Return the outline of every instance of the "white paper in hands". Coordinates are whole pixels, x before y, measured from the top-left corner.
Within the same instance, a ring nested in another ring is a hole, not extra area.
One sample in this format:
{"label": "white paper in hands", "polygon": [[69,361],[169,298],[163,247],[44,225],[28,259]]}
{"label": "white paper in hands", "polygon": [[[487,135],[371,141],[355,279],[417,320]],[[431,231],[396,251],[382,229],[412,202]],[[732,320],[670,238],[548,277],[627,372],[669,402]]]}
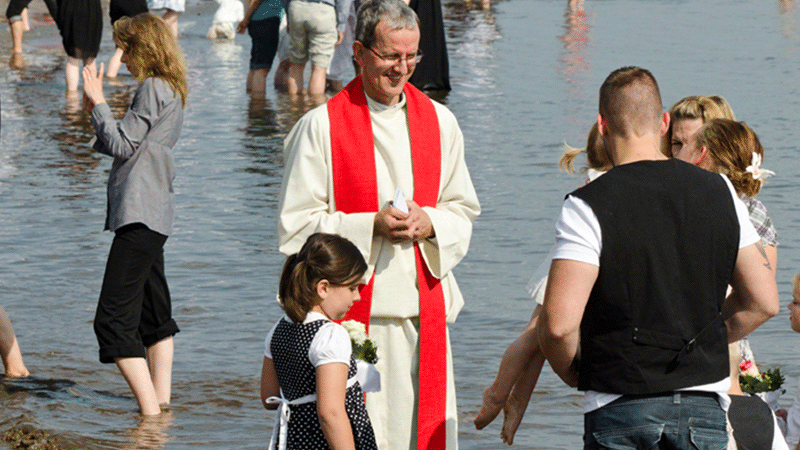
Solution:
{"label": "white paper in hands", "polygon": [[363,392],[379,392],[381,389],[381,379],[379,371],[372,364],[356,359],[357,369],[357,374],[356,376],[357,380],[361,386]]}
{"label": "white paper in hands", "polygon": [[401,189],[397,188],[393,202],[393,206],[399,210],[407,214],[409,213],[408,207],[404,197]]}

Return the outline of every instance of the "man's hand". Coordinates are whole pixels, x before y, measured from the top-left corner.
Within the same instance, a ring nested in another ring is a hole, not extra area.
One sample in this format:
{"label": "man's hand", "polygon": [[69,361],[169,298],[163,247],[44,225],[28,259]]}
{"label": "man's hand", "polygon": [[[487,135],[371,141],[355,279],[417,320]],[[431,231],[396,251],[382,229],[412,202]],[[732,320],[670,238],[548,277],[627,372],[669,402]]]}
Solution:
{"label": "man's hand", "polygon": [[337,32],[337,40],[335,44],[335,46],[339,46],[342,42],[343,41],[344,33],[342,32]]}
{"label": "man's hand", "polygon": [[373,234],[384,237],[394,244],[406,242],[413,242],[425,239],[434,236],[434,231],[432,223],[428,214],[417,204],[413,201],[409,200],[407,203],[409,210],[408,214],[404,213],[398,209],[391,205],[378,212],[375,217],[374,222]]}

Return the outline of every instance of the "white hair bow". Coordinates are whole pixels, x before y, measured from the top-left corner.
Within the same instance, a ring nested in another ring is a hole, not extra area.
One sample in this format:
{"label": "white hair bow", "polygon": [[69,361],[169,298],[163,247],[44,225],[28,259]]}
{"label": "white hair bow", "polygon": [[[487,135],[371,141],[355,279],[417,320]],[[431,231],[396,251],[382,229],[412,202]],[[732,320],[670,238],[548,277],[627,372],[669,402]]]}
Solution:
{"label": "white hair bow", "polygon": [[746,172],[750,172],[755,180],[761,179],[765,179],[770,176],[775,175],[775,172],[770,170],[761,168],[761,155],[755,152],[752,153],[751,165],[746,168]]}

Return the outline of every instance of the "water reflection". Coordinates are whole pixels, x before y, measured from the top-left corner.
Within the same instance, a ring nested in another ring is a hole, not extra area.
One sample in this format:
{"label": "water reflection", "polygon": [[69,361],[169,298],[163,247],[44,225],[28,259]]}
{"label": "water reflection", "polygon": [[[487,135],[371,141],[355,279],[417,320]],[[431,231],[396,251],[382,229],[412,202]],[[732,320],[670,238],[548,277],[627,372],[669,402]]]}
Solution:
{"label": "water reflection", "polygon": [[57,127],[51,135],[63,157],[62,160],[45,161],[45,167],[57,168],[59,173],[75,180],[80,184],[91,184],[91,177],[90,172],[99,164],[99,159],[94,156],[94,152],[87,144],[94,134],[89,115],[84,109],[83,98],[81,94],[73,91],[66,94],[64,106],[61,112],[62,126]]}
{"label": "water reflection", "polygon": [[311,96],[283,93],[276,94],[276,110],[279,111],[278,117],[278,121],[287,126],[286,132],[308,111],[321,104],[326,100],[324,96]]}
{"label": "water reflection", "polygon": [[272,102],[264,97],[259,97],[253,96],[249,99],[247,111],[247,125],[245,133],[248,138],[242,143],[247,147],[252,147],[254,144],[250,137],[270,137],[281,132],[281,127],[277,120],[278,116],[274,109]]}
{"label": "water reflection", "polygon": [[797,40],[796,14],[798,9],[796,0],[779,0],[779,7],[780,29],[782,34],[785,39],[792,41]]}
{"label": "water reflection", "polygon": [[465,0],[464,5],[469,9],[481,9],[489,13],[491,9],[491,0]]}
{"label": "water reflection", "polygon": [[[463,94],[472,98],[481,97],[491,97],[497,94],[493,43],[502,36],[495,21],[494,12],[491,3],[480,0],[468,0],[461,2],[451,2],[445,4],[446,10],[444,14],[450,57],[455,63],[451,65],[451,77],[458,80],[462,90],[459,94]],[[443,95],[436,97],[431,97],[447,105],[448,96]],[[444,94],[456,95],[456,91]]]}
{"label": "water reflection", "polygon": [[165,448],[165,445],[173,439],[167,432],[168,428],[172,425],[174,418],[173,413],[168,410],[156,416],[141,416],[136,427],[129,430],[130,435],[128,441],[122,449],[129,450],[159,450]]}
{"label": "water reflection", "polygon": [[267,176],[265,182],[268,187],[281,179],[283,164],[282,158],[283,138],[290,128],[288,123],[283,122],[286,116],[278,113],[269,99],[251,97],[248,104],[247,115],[247,123],[242,142],[246,154],[253,160],[254,166],[244,170],[251,173],[260,173]]}
{"label": "water reflection", "polygon": [[567,83],[567,92],[579,98],[583,98],[584,77],[588,74],[590,68],[586,53],[589,42],[589,29],[588,18],[583,6],[583,0],[570,0],[564,14],[565,22],[563,26],[565,33],[557,38],[563,42],[564,51],[559,55],[559,72]]}
{"label": "water reflection", "polygon": [[567,97],[572,101],[568,103],[576,106],[572,109],[568,109],[565,113],[567,123],[571,128],[583,127],[585,121],[580,115],[580,106],[586,103],[585,81],[590,71],[590,66],[587,53],[587,49],[590,42],[589,30],[590,32],[589,20],[591,16],[584,11],[584,0],[569,0],[564,15],[564,34],[557,37],[563,44],[563,49],[558,58],[558,71],[564,80]]}

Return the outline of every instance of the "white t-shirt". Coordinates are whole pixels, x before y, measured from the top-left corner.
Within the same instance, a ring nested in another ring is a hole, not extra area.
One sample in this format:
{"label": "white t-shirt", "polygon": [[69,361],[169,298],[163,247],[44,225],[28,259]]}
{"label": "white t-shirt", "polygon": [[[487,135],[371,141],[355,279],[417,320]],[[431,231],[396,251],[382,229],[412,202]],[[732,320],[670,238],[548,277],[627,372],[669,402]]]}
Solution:
{"label": "white t-shirt", "polygon": [[[317,312],[309,312],[306,317],[303,323],[306,324],[316,320],[325,320],[327,321],[316,333],[310,345],[308,352],[308,357],[314,368],[324,364],[340,362],[349,365],[352,352],[351,341],[348,333],[342,326],[331,321],[321,314]],[[265,357],[273,359],[270,348],[270,344],[277,325],[282,320],[290,323],[294,323],[288,316],[284,316],[271,328],[266,337],[265,342]]]}
{"label": "white t-shirt", "polygon": [[[582,200],[571,195],[566,198],[556,225],[556,246],[552,253],[552,259],[562,259],[579,261],[594,265],[599,267],[600,254],[602,249],[602,235],[601,228],[596,216],[590,206]],[[750,222],[748,210],[744,204],[738,197],[728,178],[723,175],[719,175],[725,180],[733,200],[737,217],[739,222],[740,236],[739,248],[743,248],[760,241],[760,237]],[[686,388],[679,390],[714,392],[719,394],[721,407],[726,411],[731,401],[727,395],[731,381],[729,377],[725,378],[714,383]],[[589,390],[584,393],[583,410],[584,414],[604,406],[618,399],[622,395],[597,392]]]}
{"label": "white t-shirt", "polygon": [[793,449],[795,448],[800,440],[800,380],[799,380],[795,398],[792,407],[788,410],[786,440],[788,445]]}

